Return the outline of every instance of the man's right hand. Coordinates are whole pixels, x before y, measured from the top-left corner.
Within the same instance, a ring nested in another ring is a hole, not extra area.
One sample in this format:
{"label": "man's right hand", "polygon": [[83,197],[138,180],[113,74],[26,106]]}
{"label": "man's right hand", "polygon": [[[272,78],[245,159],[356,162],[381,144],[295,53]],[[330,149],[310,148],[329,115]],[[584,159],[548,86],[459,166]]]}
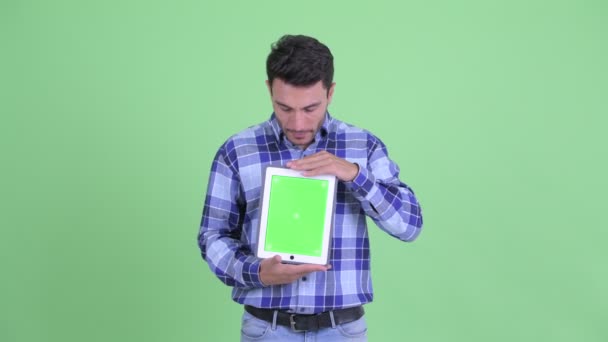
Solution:
{"label": "man's right hand", "polygon": [[262,260],[259,273],[260,279],[264,285],[273,285],[288,284],[293,282],[299,278],[313,272],[322,271],[326,271],[330,269],[331,265],[300,264],[296,265],[292,264],[285,264],[281,263],[281,258],[278,254],[273,257]]}

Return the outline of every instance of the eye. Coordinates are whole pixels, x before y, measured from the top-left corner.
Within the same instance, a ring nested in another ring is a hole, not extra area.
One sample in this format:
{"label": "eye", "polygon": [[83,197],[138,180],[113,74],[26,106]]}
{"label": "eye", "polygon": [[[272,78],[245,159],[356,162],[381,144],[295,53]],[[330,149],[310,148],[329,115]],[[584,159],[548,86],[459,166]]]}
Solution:
{"label": "eye", "polygon": [[293,110],[290,108],[282,107],[281,109],[285,112],[290,112]]}

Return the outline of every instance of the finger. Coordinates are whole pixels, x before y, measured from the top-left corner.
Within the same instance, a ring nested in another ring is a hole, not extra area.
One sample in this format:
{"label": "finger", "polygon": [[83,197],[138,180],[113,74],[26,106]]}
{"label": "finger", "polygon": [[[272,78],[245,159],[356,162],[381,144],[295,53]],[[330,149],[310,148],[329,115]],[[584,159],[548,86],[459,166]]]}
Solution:
{"label": "finger", "polygon": [[305,163],[310,160],[313,160],[318,158],[323,157],[324,151],[320,152],[318,152],[314,154],[298,159],[287,162],[286,166],[288,167],[300,165],[300,164]]}
{"label": "finger", "polygon": [[316,162],[324,160],[329,160],[336,159],[336,157],[332,154],[328,152],[324,151],[311,155],[307,156],[297,161],[300,162],[305,163],[312,162]]}
{"label": "finger", "polygon": [[338,159],[329,163],[310,170],[301,171],[304,176],[311,177],[319,175],[334,175],[339,179],[343,181],[351,181],[355,178],[359,171],[359,167],[355,164],[342,160]]}
{"label": "finger", "polygon": [[309,171],[323,166],[330,165],[335,162],[330,158],[325,157],[321,158],[317,158],[308,160],[300,160],[293,164],[292,168],[299,170]]}
{"label": "finger", "polygon": [[297,275],[298,273],[300,277],[301,276],[314,272],[325,271],[327,271],[327,267],[324,265],[316,265],[305,264],[301,265],[297,265],[298,269],[297,270]]}
{"label": "finger", "polygon": [[326,151],[321,151],[304,157],[298,160],[308,160],[315,159],[332,157],[334,156],[333,154]]}
{"label": "finger", "polygon": [[278,264],[280,264],[282,260],[280,255],[275,255],[275,256],[263,260],[267,265],[272,266]]}
{"label": "finger", "polygon": [[321,271],[325,271],[328,269],[323,265],[302,264],[298,265],[283,265],[283,274],[286,275],[297,278],[313,272]]}
{"label": "finger", "polygon": [[303,171],[302,172],[303,176],[311,177],[321,175],[331,175],[338,176],[336,168],[334,165],[325,165],[315,168],[309,170]]}
{"label": "finger", "polygon": [[291,161],[286,165],[289,167],[301,169],[309,168],[310,166],[323,161],[331,161],[331,159],[335,157],[331,154],[327,152],[322,151],[298,160]]}

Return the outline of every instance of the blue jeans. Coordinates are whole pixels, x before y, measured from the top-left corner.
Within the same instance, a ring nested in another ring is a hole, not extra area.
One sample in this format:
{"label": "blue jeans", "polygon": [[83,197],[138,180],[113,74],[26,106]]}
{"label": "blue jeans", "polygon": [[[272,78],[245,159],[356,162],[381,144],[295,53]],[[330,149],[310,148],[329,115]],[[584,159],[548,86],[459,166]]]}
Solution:
{"label": "blue jeans", "polygon": [[279,325],[261,320],[253,316],[245,311],[242,317],[241,334],[241,342],[256,341],[287,341],[292,342],[303,341],[307,342],[316,341],[354,341],[367,342],[367,325],[364,316],[355,321],[322,329],[312,332],[294,332],[290,327]]}

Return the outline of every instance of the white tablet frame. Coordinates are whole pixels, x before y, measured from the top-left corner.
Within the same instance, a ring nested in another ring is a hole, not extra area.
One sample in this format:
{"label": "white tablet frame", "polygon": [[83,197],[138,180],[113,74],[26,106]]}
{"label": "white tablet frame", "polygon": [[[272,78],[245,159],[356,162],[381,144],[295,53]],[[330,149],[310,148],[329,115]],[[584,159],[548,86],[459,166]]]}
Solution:
{"label": "white tablet frame", "polygon": [[[284,263],[304,264],[302,263],[324,265],[328,264],[331,239],[333,227],[333,222],[336,200],[337,180],[335,176],[327,175],[314,176],[310,177],[302,175],[299,171],[295,171],[287,168],[272,166],[267,166],[264,171],[264,175],[262,201],[260,208],[260,221],[258,233],[256,256],[260,258],[270,258],[279,255]],[[284,253],[266,250],[265,245],[267,229],[268,213],[272,183],[271,181],[273,176],[284,176],[328,181],[328,187],[324,225],[321,256],[313,256],[294,253]]]}

